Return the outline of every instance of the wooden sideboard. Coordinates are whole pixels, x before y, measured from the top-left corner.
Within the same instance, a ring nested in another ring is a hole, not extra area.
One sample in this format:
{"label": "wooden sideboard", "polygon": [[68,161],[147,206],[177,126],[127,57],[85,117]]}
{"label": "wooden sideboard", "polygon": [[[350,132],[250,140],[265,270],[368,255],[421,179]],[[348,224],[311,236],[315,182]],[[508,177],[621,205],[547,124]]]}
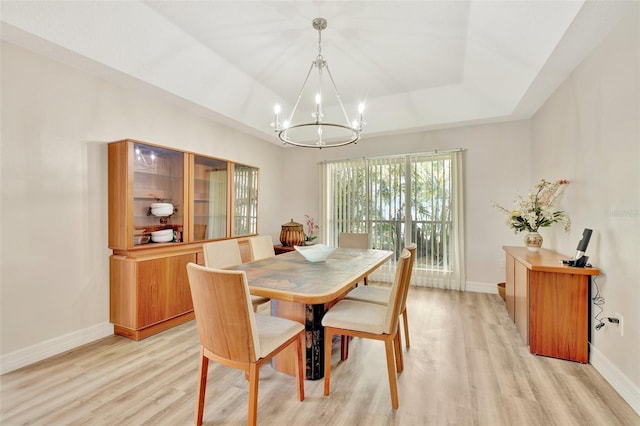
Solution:
{"label": "wooden sideboard", "polygon": [[566,266],[561,261],[568,258],[556,252],[542,249],[538,252],[530,252],[524,247],[513,247],[505,246],[506,258],[506,286],[505,290],[507,310],[523,340],[529,345],[531,353],[585,363],[589,362],[588,355],[588,347],[590,320],[590,277],[599,274],[599,270],[595,268],[578,268]]}

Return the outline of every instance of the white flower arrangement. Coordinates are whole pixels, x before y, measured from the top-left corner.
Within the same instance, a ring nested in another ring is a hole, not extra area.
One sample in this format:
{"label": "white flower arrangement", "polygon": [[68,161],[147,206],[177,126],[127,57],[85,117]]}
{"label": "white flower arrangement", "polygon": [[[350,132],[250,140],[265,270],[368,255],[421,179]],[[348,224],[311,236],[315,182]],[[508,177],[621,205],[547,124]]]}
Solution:
{"label": "white flower arrangement", "polygon": [[568,184],[569,180],[560,180],[552,182],[543,179],[534,187],[534,191],[530,192],[527,197],[518,196],[511,211],[505,208],[493,201],[493,206],[499,210],[507,214],[507,224],[516,233],[524,231],[531,232],[537,232],[540,227],[547,227],[557,222],[561,222],[565,232],[569,232],[571,223],[569,217],[562,211],[557,209],[556,205],[559,197],[563,191],[563,185]]}

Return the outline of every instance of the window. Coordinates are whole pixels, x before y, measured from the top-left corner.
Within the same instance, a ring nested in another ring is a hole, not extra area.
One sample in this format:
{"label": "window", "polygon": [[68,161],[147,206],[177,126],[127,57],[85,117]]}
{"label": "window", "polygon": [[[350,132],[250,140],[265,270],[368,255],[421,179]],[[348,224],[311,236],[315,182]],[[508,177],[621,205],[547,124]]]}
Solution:
{"label": "window", "polygon": [[[323,164],[324,188],[323,222],[325,226],[325,238],[329,244],[336,245],[339,232],[369,232],[372,248],[394,251],[396,260],[405,245],[412,242],[417,245],[412,284],[444,288],[464,289],[464,280],[462,240],[462,206],[461,151],[341,161]],[[393,279],[393,261],[390,266],[381,268],[371,278],[389,282]]]}

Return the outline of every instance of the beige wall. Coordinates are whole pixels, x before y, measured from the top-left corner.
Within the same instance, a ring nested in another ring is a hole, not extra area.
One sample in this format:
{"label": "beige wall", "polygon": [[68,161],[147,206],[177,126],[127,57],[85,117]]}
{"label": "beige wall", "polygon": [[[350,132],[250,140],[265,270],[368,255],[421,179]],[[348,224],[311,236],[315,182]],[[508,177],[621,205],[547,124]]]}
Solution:
{"label": "beige wall", "polygon": [[637,2],[633,13],[628,15],[571,75],[537,113],[532,120],[532,171],[534,176],[562,176],[572,181],[565,192],[565,206],[571,216],[573,227],[570,237],[556,235],[548,240],[553,248],[565,253],[574,251],[583,229],[590,228],[594,231],[587,254],[594,265],[602,269],[602,275],[596,280],[605,299],[604,315],[618,313],[624,316],[624,336],[620,336],[617,328],[609,326],[599,331],[592,330],[592,363],[598,364],[597,356],[602,355],[636,385],[636,401],[640,404],[640,336],[640,83],[640,14]]}
{"label": "beige wall", "polygon": [[107,233],[107,142],[129,138],[195,151],[260,167],[260,231],[278,236],[280,221],[281,146],[266,143],[173,106],[147,93],[116,85],[7,43],[2,43],[1,200],[1,299],[0,312],[1,352],[2,356],[53,340],[51,346],[75,339],[81,344],[86,337],[81,331],[88,330],[98,336],[108,330],[109,284]]}

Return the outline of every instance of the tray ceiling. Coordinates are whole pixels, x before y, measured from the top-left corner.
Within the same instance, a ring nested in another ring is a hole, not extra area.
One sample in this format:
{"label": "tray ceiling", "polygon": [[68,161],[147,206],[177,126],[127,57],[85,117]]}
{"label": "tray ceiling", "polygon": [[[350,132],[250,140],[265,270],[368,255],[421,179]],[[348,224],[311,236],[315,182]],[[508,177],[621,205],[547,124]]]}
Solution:
{"label": "tray ceiling", "polygon": [[2,38],[100,75],[154,90],[173,100],[196,108],[215,119],[266,140],[278,143],[270,128],[273,104],[280,103],[285,111],[291,110],[310,64],[317,54],[317,33],[311,26],[312,18],[325,17],[329,26],[322,34],[322,49],[347,109],[355,112],[357,103],[365,100],[367,126],[362,137],[518,119],[530,117],[627,10],[625,2],[537,1],[125,1],[2,1]]}

